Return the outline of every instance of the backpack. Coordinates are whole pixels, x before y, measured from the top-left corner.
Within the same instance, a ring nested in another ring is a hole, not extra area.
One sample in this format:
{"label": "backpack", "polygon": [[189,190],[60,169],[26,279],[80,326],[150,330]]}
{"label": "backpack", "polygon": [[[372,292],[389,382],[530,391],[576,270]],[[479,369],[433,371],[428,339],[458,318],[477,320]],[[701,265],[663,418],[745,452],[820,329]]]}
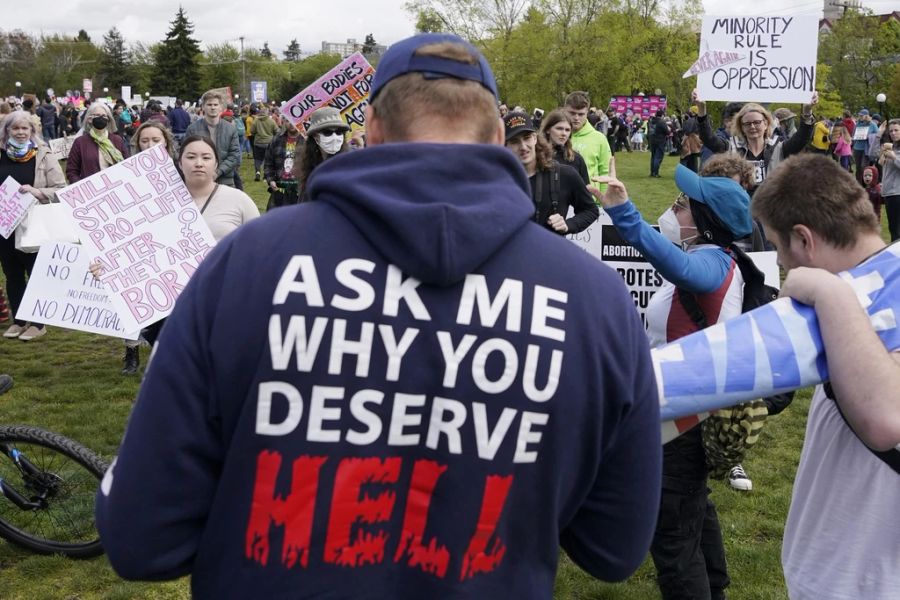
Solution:
{"label": "backpack", "polygon": [[[713,412],[701,425],[701,435],[710,477],[724,478],[733,466],[742,462],[747,450],[755,444],[768,415],[780,412],[793,400],[794,391],[767,398],[755,400]],[[765,277],[749,256],[735,244],[731,244],[728,249],[741,272],[744,282],[743,287],[742,314],[777,299],[779,290],[765,283]],[[694,294],[678,288],[679,299],[693,322],[701,329],[708,327],[708,322]],[[758,227],[754,221],[754,231]]]}

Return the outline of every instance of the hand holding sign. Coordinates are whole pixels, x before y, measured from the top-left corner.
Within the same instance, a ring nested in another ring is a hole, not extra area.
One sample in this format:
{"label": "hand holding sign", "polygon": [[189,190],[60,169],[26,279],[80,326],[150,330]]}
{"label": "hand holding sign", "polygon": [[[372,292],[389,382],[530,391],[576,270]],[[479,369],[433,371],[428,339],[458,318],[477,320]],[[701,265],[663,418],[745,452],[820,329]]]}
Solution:
{"label": "hand holding sign", "polygon": [[692,104],[697,107],[697,112],[698,116],[704,116],[707,114],[706,109],[706,105],[705,101],[701,100],[699,90],[696,88],[694,88],[691,96]]}
{"label": "hand holding sign", "polygon": [[41,190],[30,185],[21,185],[18,190],[19,194],[31,194],[36,199],[43,204],[50,202],[48,196]]}

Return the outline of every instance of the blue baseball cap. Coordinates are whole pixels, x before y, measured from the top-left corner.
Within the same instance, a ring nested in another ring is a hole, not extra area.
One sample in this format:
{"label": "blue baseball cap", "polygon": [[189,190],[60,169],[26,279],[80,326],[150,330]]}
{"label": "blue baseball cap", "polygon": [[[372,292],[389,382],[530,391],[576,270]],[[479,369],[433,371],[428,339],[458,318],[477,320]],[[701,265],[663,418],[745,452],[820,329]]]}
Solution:
{"label": "blue baseball cap", "polygon": [[732,179],[724,177],[702,177],[682,165],[677,165],[675,175],[675,181],[678,188],[690,198],[708,206],[737,239],[745,237],[752,232],[752,223],[749,210],[750,200],[749,195],[740,184]]}
{"label": "blue baseball cap", "polygon": [[[486,59],[473,45],[456,35],[443,33],[428,33],[417,35],[400,41],[390,46],[381,59],[376,69],[369,100],[374,100],[385,85],[397,77],[414,72],[421,73],[428,79],[453,78],[478,82],[492,93],[496,99],[498,92],[493,73]],[[416,51],[423,46],[442,42],[453,42],[465,45],[477,59],[477,64],[469,64],[434,56],[417,56]]]}

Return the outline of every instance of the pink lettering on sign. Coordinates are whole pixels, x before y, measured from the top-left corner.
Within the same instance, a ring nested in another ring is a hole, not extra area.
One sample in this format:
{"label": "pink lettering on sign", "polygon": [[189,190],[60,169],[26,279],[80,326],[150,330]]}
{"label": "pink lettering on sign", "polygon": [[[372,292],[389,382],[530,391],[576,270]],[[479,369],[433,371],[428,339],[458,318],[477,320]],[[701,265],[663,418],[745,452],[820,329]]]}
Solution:
{"label": "pink lettering on sign", "polygon": [[0,235],[8,239],[24,218],[31,206],[36,203],[36,199],[29,193],[19,194],[20,184],[11,177],[7,178],[0,187]]}

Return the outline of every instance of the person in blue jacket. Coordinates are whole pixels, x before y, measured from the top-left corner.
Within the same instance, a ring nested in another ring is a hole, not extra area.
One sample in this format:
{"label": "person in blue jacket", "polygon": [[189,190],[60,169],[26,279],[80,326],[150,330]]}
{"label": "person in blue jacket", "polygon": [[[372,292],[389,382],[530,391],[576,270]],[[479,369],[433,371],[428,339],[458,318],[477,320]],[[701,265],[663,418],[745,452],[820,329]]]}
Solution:
{"label": "person in blue jacket", "polygon": [[485,57],[459,36],[426,33],[391,45],[375,72],[366,119],[368,148],[336,156],[318,167],[309,182],[310,202],[278,209],[221,240],[194,273],[163,330],[118,454],[97,495],[96,521],[109,561],[125,578],[157,580],[192,575],[192,592],[197,598],[549,598],[553,592],[560,545],[575,563],[602,580],[623,580],[640,566],[649,547],[659,504],[661,458],[659,402],[646,336],[630,295],[617,273],[534,221],[528,178],[518,159],[505,149],[495,81]]}
{"label": "person in blue jacket", "polygon": [[[652,347],[661,346],[698,330],[697,309],[709,325],[738,316],[742,313],[743,279],[731,250],[733,242],[750,234],[752,229],[748,193],[734,179],[723,177],[702,177],[680,164],[676,169],[675,180],[681,194],[659,219],[659,232],[644,221],[620,181],[608,177],[597,180],[609,184],[609,191],[602,195],[594,188],[590,189],[600,201],[621,236],[638,250],[667,281],[649,302],[646,313],[648,338]],[[722,536],[715,507],[709,498],[706,463],[700,427],[696,427],[664,445],[662,495],[657,526],[651,550],[663,599],[723,599],[729,582]]]}

